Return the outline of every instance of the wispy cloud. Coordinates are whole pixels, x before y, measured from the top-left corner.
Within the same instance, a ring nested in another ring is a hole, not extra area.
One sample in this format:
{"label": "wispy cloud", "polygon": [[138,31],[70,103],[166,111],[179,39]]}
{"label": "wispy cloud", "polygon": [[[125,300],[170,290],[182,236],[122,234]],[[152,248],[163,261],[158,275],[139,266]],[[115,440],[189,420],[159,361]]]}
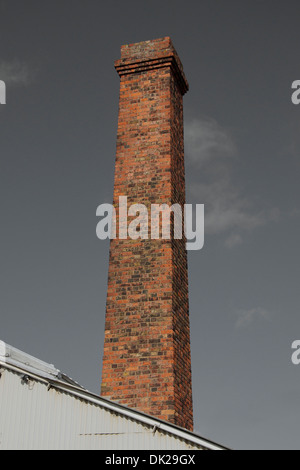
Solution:
{"label": "wispy cloud", "polygon": [[234,169],[238,161],[238,149],[231,131],[220,126],[214,119],[197,119],[187,123],[185,130],[185,144],[187,160],[193,169],[194,180],[190,186],[190,194],[197,203],[204,203],[206,207],[205,220],[205,230],[207,234],[222,234],[225,238],[225,244],[229,249],[241,244],[245,233],[265,224],[269,221],[274,219],[274,210],[269,212],[261,208],[257,208],[251,198],[243,193],[242,186],[236,180]]}
{"label": "wispy cloud", "polygon": [[190,160],[199,168],[213,159],[225,159],[234,156],[237,150],[233,139],[229,132],[224,129],[213,119],[205,119],[199,120],[195,119],[187,124],[185,130],[185,138],[186,152]]}
{"label": "wispy cloud", "polygon": [[225,246],[229,248],[233,248],[235,246],[242,244],[243,241],[241,235],[240,235],[237,233],[232,233],[225,241]]}
{"label": "wispy cloud", "polygon": [[254,323],[258,321],[267,320],[271,319],[271,313],[267,310],[266,309],[261,307],[245,310],[238,310],[236,313],[236,317],[237,317],[236,321],[235,326],[237,329],[242,329],[246,328]]}
{"label": "wispy cloud", "polygon": [[4,81],[7,85],[22,86],[26,86],[30,85],[33,81],[35,77],[36,71],[32,69],[29,65],[24,62],[17,60],[11,61],[0,61],[0,79]]}
{"label": "wispy cloud", "polygon": [[291,218],[299,218],[300,216],[300,209],[299,207],[295,207],[291,209],[288,214]]}

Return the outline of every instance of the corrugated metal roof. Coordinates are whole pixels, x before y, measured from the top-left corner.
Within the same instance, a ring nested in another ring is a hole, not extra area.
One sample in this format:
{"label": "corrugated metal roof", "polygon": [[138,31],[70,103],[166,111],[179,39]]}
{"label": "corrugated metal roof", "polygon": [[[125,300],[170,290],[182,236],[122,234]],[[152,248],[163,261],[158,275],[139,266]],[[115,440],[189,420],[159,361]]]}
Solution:
{"label": "corrugated metal roof", "polygon": [[53,366],[0,342],[0,449],[85,449],[130,450],[135,449],[204,450],[225,450],[225,448],[169,423],[128,408],[88,392]]}

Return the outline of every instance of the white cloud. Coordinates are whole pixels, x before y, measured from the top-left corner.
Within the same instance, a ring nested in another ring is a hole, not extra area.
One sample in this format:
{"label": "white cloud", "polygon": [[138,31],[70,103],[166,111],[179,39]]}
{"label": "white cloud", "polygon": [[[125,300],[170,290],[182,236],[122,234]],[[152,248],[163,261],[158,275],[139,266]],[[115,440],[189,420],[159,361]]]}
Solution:
{"label": "white cloud", "polygon": [[245,197],[243,197],[231,179],[227,177],[211,181],[208,175],[207,182],[203,183],[199,182],[192,185],[191,190],[193,197],[198,199],[198,203],[204,203],[206,207],[205,214],[205,233],[212,234],[226,233],[234,231],[235,236],[239,235],[241,240],[241,232],[252,230],[264,224],[266,220],[262,210],[258,211],[253,211],[251,204]]}
{"label": "white cloud", "polygon": [[236,151],[236,147],[232,137],[230,136],[229,132],[222,128],[215,120],[206,118],[201,120],[194,120],[188,123],[185,128],[185,143],[186,153],[191,161],[199,167],[214,158],[226,158],[235,155]]}
{"label": "white cloud", "polygon": [[290,213],[288,213],[291,218],[299,218],[300,216],[300,208],[296,207],[292,208],[289,212]]}
{"label": "white cloud", "polygon": [[193,169],[194,181],[190,186],[190,194],[195,202],[205,204],[205,233],[210,234],[222,234],[225,239],[225,246],[232,248],[242,243],[244,234],[253,230],[274,219],[274,209],[267,211],[260,207],[255,207],[254,200],[243,193],[241,185],[237,184],[234,174],[234,164],[238,163],[238,149],[231,132],[219,125],[216,121],[209,119],[198,119],[187,123],[185,130],[185,145],[187,161]]}
{"label": "white cloud", "polygon": [[267,320],[271,318],[271,315],[269,311],[264,308],[260,307],[259,307],[247,310],[240,310],[236,312],[237,318],[235,325],[237,329],[242,329],[247,327],[254,323],[254,322],[263,320]]}
{"label": "white cloud", "polygon": [[225,244],[228,248],[232,248],[238,245],[242,244],[242,236],[237,233],[233,233],[225,240]]}
{"label": "white cloud", "polygon": [[0,61],[0,79],[4,81],[7,84],[18,86],[26,86],[32,83],[34,79],[35,73],[26,63],[18,60],[11,61]]}

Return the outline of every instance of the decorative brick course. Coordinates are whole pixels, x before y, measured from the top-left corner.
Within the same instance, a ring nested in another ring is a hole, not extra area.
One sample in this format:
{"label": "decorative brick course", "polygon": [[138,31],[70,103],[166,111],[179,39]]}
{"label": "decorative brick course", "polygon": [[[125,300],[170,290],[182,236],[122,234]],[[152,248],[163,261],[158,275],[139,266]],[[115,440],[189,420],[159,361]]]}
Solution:
{"label": "decorative brick course", "polygon": [[[186,240],[151,240],[149,227],[149,240],[111,240],[101,395],[192,431],[193,425],[188,287]],[[114,206],[118,208],[119,196],[128,196],[128,206],[135,203],[147,205],[150,213],[150,204],[185,204],[185,182],[183,128],[183,95],[188,89],[181,62],[169,38],[165,38],[121,47],[121,59],[114,64],[121,78],[114,193]]]}

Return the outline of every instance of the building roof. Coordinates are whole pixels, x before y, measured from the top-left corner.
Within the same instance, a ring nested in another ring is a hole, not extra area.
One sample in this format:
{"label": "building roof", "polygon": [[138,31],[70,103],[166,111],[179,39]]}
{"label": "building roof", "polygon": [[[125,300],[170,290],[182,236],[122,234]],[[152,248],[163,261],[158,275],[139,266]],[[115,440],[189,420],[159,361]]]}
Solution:
{"label": "building roof", "polygon": [[75,381],[66,375],[62,373],[52,365],[42,361],[0,341],[0,367],[5,368],[21,375],[24,380],[29,379],[48,383],[48,386],[58,391],[64,392],[89,403],[100,407],[145,425],[151,426],[155,429],[185,440],[195,445],[207,450],[229,450],[222,446],[191,432],[154,417],[111,401],[93,394],[82,387]]}
{"label": "building roof", "polygon": [[56,380],[62,383],[73,385],[81,389],[82,387],[76,382],[72,379],[66,375],[62,373],[52,365],[40,360],[13,347],[7,344],[0,340],[0,362],[8,365],[17,367],[25,372],[47,379],[52,380]]}

